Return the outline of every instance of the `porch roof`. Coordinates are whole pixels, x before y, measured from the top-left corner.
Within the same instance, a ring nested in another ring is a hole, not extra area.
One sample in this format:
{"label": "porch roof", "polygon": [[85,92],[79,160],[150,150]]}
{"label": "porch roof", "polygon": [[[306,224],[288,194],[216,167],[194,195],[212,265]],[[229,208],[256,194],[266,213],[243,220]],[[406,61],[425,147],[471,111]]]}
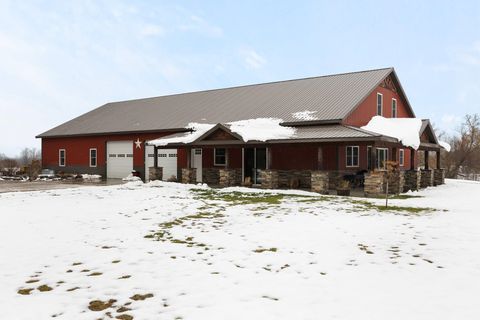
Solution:
{"label": "porch roof", "polygon": [[[152,141],[148,141],[147,144],[156,146],[160,148],[185,147],[189,146],[193,147],[197,146],[216,145],[235,145],[258,144],[298,143],[330,142],[353,141],[382,141],[398,143],[398,139],[379,134],[355,127],[339,124],[333,124],[314,126],[307,126],[294,128],[294,134],[287,138],[272,139],[268,139],[264,141],[254,140],[246,140],[239,134],[231,130],[229,124],[218,124],[200,134],[192,130],[187,132],[171,134]],[[227,134],[227,138],[223,139],[211,139],[212,135],[219,130]]]}

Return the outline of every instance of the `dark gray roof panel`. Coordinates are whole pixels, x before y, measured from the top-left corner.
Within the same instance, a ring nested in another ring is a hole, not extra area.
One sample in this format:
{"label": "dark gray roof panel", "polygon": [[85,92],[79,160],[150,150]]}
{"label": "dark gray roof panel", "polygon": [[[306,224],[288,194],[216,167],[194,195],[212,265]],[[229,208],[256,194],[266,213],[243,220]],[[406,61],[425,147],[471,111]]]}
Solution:
{"label": "dark gray roof panel", "polygon": [[[387,76],[392,72],[393,68],[381,69],[277,82],[188,93],[136,100],[109,103],[41,134],[39,137],[58,136],[145,131],[150,131],[183,128],[190,122],[223,123],[240,120],[264,117],[280,118],[287,122],[302,122],[306,120],[327,120],[342,119],[347,115]],[[298,119],[292,114],[307,111],[312,111],[309,119]]]}

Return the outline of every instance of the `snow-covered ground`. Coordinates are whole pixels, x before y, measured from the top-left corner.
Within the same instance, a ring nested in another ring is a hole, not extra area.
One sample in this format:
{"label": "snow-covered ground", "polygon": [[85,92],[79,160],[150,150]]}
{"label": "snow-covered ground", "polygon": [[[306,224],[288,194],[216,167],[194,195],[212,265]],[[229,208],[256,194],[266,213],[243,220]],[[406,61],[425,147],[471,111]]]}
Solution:
{"label": "snow-covered ground", "polygon": [[[375,206],[383,201],[320,196],[305,192],[285,191],[281,194],[252,192],[239,188],[218,191],[204,187],[161,182],[144,183],[132,182],[124,185],[31,192],[0,194],[0,319],[100,319],[104,318],[135,319],[460,319],[480,319],[480,213],[479,208],[480,183],[448,180],[446,185],[411,194],[419,197],[391,200],[396,210],[384,212]],[[416,208],[431,208],[417,212]]]}

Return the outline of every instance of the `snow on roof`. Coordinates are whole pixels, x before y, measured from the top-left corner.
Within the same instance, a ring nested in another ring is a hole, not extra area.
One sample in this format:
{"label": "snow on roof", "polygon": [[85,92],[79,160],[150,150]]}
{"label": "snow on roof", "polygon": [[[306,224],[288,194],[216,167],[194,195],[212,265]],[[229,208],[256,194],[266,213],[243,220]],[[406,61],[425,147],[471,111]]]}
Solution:
{"label": "snow on roof", "polygon": [[[287,139],[292,137],[296,132],[296,128],[282,126],[279,124],[283,122],[283,119],[271,118],[259,118],[255,119],[242,120],[228,123],[226,124],[232,132],[238,134],[246,142],[254,140],[255,141],[264,141],[272,139]],[[191,129],[193,131],[180,134],[176,134],[166,137],[153,140],[148,142],[150,145],[163,146],[174,143],[176,144],[181,143],[187,144],[193,142],[215,126],[215,124],[195,123],[189,123],[186,128]]]}
{"label": "snow on roof", "polygon": [[420,138],[419,134],[422,124],[422,120],[417,118],[385,118],[381,116],[374,116],[366,126],[360,128],[383,135],[393,137],[399,140],[404,146],[411,147],[417,150],[420,145]]}
{"label": "snow on roof", "polygon": [[313,115],[319,111],[312,111],[306,110],[304,111],[292,113],[292,117],[295,119],[300,120],[307,120],[305,121],[312,120],[318,120],[318,116]]}
{"label": "snow on roof", "polygon": [[152,140],[148,142],[150,145],[161,146],[165,146],[171,143],[185,143],[185,144],[193,142],[215,126],[214,124],[197,123],[194,122],[187,124],[186,128],[193,130],[188,132],[178,134],[180,135],[175,134],[168,137]]}
{"label": "snow on roof", "polygon": [[444,141],[438,141],[439,145],[443,147],[447,152],[450,152],[451,148],[450,144]]}
{"label": "snow on roof", "polygon": [[264,142],[273,139],[286,139],[290,138],[295,134],[296,130],[295,128],[283,126],[279,125],[284,121],[282,119],[274,118],[258,118],[256,119],[242,120],[228,123],[229,127],[231,131],[240,135],[245,142],[251,141],[251,140]]}

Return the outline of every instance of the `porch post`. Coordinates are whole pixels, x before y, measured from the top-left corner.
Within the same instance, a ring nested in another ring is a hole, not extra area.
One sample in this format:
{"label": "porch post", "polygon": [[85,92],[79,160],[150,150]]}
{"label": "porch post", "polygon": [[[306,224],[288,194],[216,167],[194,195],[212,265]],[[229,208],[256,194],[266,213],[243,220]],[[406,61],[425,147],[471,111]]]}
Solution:
{"label": "porch post", "polygon": [[268,171],[271,167],[272,155],[271,149],[272,148],[268,147],[266,149],[266,168]]}
{"label": "porch post", "polygon": [[191,169],[191,147],[187,147],[186,150],[187,164],[187,168],[190,169]]}
{"label": "porch post", "polygon": [[340,146],[336,145],[335,157],[336,161],[336,169],[338,172],[339,168],[339,163],[340,159],[339,158],[339,147]]}
{"label": "porch post", "polygon": [[318,147],[317,156],[317,170],[323,170],[323,151],[322,147]]}
{"label": "porch post", "polygon": [[440,149],[436,151],[437,161],[437,169],[441,169],[441,153]]}
{"label": "porch post", "polygon": [[429,168],[429,152],[428,150],[424,150],[424,167],[427,171]]}
{"label": "porch post", "polygon": [[370,154],[371,164],[371,169],[372,171],[376,169],[376,161],[377,163],[376,156],[376,146],[375,144],[370,148],[371,156]]}
{"label": "porch post", "polygon": [[415,170],[415,161],[416,151],[412,148],[410,148],[410,170]]}
{"label": "porch post", "polygon": [[229,167],[229,148],[225,148],[225,169],[228,169]]}
{"label": "porch post", "polygon": [[156,146],[154,146],[154,167],[157,168],[158,166],[158,147]]}

